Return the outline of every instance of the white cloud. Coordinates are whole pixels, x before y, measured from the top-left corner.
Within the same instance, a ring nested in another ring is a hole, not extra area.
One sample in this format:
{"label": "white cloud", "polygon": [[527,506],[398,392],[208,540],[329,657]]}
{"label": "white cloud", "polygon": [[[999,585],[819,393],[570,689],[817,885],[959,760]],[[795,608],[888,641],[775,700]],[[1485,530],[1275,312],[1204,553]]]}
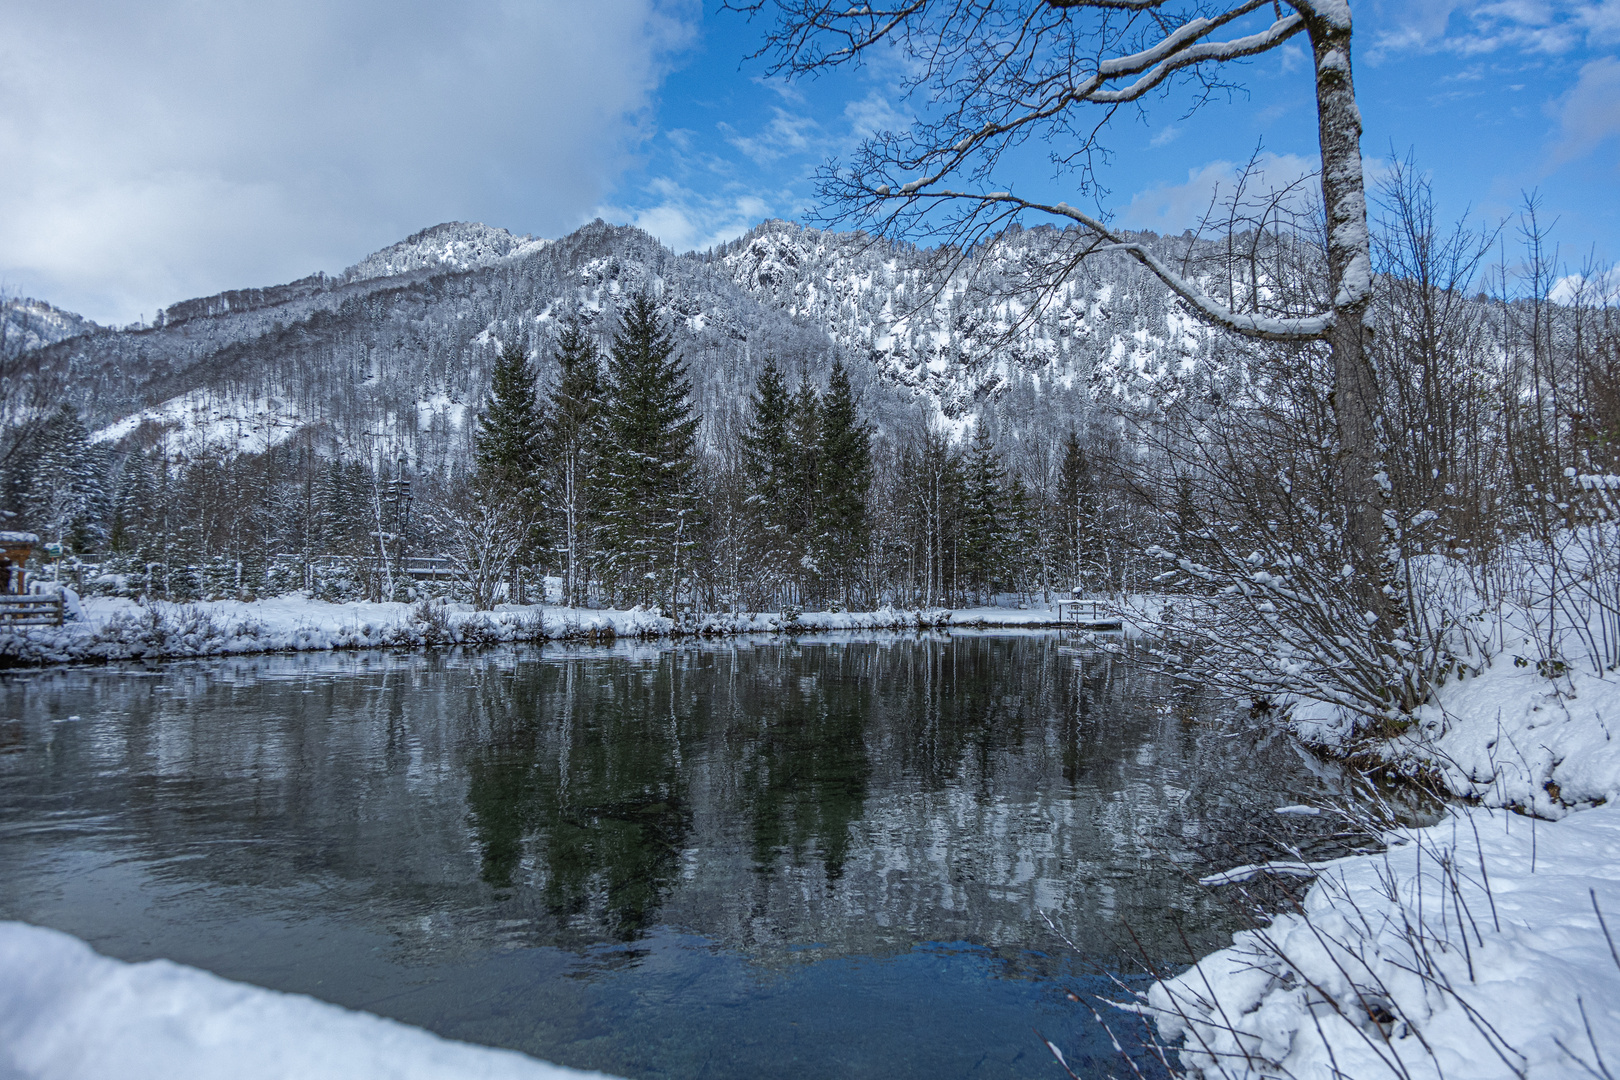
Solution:
{"label": "white cloud", "polygon": [[1584,27],[1594,43],[1600,45],[1610,45],[1620,42],[1620,0],[1604,0],[1604,2],[1584,6],[1577,15],[1577,21]]}
{"label": "white cloud", "polygon": [[731,125],[722,123],[719,128],[728,135],[726,140],[758,164],[768,164],[788,155],[802,152],[810,147],[818,126],[813,118],[792,113],[779,107],[774,107],[772,120],[756,134],[747,136],[737,133]]}
{"label": "white cloud", "polygon": [[1378,27],[1369,55],[1375,61],[1391,54],[1412,51],[1444,51],[1464,55],[1482,55],[1510,49],[1537,54],[1561,56],[1586,44],[1603,45],[1620,39],[1620,0],[1383,0],[1373,6]]}
{"label": "white cloud", "polygon": [[[1118,215],[1119,223],[1129,228],[1149,230],[1172,235],[1197,226],[1214,201],[1230,198],[1242,171],[1242,163],[1216,159],[1190,171],[1186,182],[1179,184],[1159,184],[1137,193]],[[1261,194],[1293,185],[1316,170],[1317,161],[1302,156],[1265,153],[1258,158],[1256,173],[1250,177],[1246,190],[1252,194]],[[1315,194],[1315,186],[1307,182],[1299,187],[1294,198],[1298,207]]]}
{"label": "white cloud", "polygon": [[227,7],[163,0],[134,5],[107,0],[0,1],[0,276],[16,287],[99,319],[122,322],[184,297],[338,268],[427,224],[460,218],[555,235],[596,204],[637,145],[670,55],[691,40],[694,0],[539,0],[521,5],[489,0],[446,6],[424,0],[272,0]]}
{"label": "white cloud", "polygon": [[896,109],[889,96],[874,89],[862,98],[849,101],[844,108],[844,114],[850,125],[852,138],[856,141],[874,136],[885,131],[899,132],[908,129],[912,118]]}
{"label": "white cloud", "polygon": [[1604,57],[1583,65],[1576,83],[1556,104],[1555,110],[1560,126],[1560,133],[1553,150],[1553,163],[1563,163],[1586,155],[1607,139],[1620,133],[1620,61],[1612,57]]}
{"label": "white cloud", "polygon": [[703,194],[667,178],[656,178],[648,186],[649,204],[639,210],[608,206],[599,208],[594,215],[610,221],[627,222],[646,231],[677,253],[705,249],[739,236],[773,214],[773,202],[757,194],[738,191],[729,191],[711,195]]}
{"label": "white cloud", "polygon": [[1554,303],[1569,304],[1579,299],[1587,304],[1603,304],[1612,305],[1620,300],[1620,268],[1612,268],[1605,271],[1599,270],[1589,274],[1576,273],[1561,277],[1549,291],[1549,297]]}

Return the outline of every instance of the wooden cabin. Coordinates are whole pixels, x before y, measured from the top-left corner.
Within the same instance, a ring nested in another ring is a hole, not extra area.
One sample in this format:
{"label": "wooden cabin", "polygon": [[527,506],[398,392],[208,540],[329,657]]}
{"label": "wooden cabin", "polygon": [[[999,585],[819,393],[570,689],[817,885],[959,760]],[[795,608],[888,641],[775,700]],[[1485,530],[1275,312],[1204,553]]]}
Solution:
{"label": "wooden cabin", "polygon": [[14,531],[0,531],[0,594],[14,595],[25,593],[27,586],[25,566],[33,550],[40,542],[37,534]]}

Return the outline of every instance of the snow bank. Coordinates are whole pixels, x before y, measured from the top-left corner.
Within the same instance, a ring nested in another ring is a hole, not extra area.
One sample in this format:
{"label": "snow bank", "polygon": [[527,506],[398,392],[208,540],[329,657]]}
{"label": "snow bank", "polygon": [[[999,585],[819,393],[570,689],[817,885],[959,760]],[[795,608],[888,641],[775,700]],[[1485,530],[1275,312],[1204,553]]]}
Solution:
{"label": "snow bank", "polygon": [[513,1052],[453,1042],[408,1025],[323,1003],[309,997],[267,991],[163,960],[131,965],[104,957],[69,935],[16,922],[0,922],[0,1076],[22,1080],[183,1080],[222,1077],[238,1080],[326,1080],[581,1080],[604,1075],[561,1068]]}
{"label": "snow bank", "polygon": [[1450,792],[1491,806],[1521,808],[1543,818],[1558,819],[1574,810],[1620,801],[1620,678],[1611,673],[1601,679],[1588,672],[1566,671],[1549,679],[1534,663],[1516,664],[1513,657],[1500,656],[1482,674],[1443,686],[1434,704],[1423,709],[1411,732],[1380,747],[1381,754],[1397,769],[1428,774]]}
{"label": "snow bank", "polygon": [[1620,1063],[1620,956],[1611,932],[1620,932],[1620,807],[1606,806],[1553,822],[1476,808],[1456,811],[1436,827],[1396,832],[1382,855],[1352,857],[1321,866],[1299,913],[1281,914],[1266,928],[1238,933],[1232,945],[1149,991],[1146,1006],[1166,1038],[1183,1039],[1182,1062],[1202,1077],[1290,1077],[1300,1080],[1467,1077],[1471,1079],[1609,1076],[1598,1062]]}
{"label": "snow bank", "polygon": [[251,602],[213,601],[184,604],[111,598],[76,599],[68,590],[68,609],[80,615],[62,627],[0,627],[0,664],[24,665],[81,661],[174,658],[266,652],[564,640],[849,630],[915,630],[956,627],[1042,627],[1056,625],[1056,611],[1046,607],[907,610],[886,608],[871,612],[831,612],[712,614],[679,625],[656,609],[592,610],[543,605],[499,605],[494,611],[478,612],[466,604],[328,603],[296,594]]}

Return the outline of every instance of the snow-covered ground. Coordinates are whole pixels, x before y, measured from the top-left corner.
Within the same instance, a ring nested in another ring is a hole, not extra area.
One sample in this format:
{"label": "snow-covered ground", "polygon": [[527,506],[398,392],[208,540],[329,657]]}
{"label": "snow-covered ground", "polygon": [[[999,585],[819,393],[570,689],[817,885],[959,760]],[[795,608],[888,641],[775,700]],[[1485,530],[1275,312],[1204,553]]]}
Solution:
{"label": "snow-covered ground", "polygon": [[[663,637],[677,633],[677,623],[654,609],[591,610],[545,605],[499,605],[494,611],[478,612],[466,604],[330,603],[295,594],[253,602],[213,601],[187,604],[107,598],[70,599],[69,610],[74,616],[63,627],[0,628],[0,656],[15,664],[190,657],[260,652],[460,644],[487,644],[524,640],[596,640],[613,637]],[[924,610],[881,609],[871,612],[744,613],[707,615],[680,628],[682,634],[712,635],[847,630],[899,630],[956,627],[1041,627],[1055,624],[1056,612],[1045,606],[1027,609],[996,607]]]}
{"label": "snow-covered ground", "polygon": [[[1351,744],[1349,720],[1328,708],[1301,705],[1291,717],[1298,735],[1331,749],[1355,749],[1468,802],[1431,828],[1394,830],[1387,850],[1310,868],[1292,861],[1273,872],[1314,877],[1300,910],[1281,914],[1178,977],[1157,984],[1148,999],[1165,1038],[1180,1042],[1184,1062],[1206,1077],[1380,1080],[1384,1078],[1620,1078],[1620,738],[1620,676],[1576,652],[1553,665],[1537,659],[1532,637],[1510,629],[1528,613],[1507,612],[1494,656],[1480,672],[1444,685],[1406,733],[1379,744]],[[1240,868],[1207,878],[1215,888],[1240,888],[1253,869]]]}
{"label": "snow-covered ground", "polygon": [[163,960],[130,965],[98,955],[78,939],[56,931],[14,922],[0,922],[0,1077],[11,1080],[199,1080],[228,1077],[239,1080],[580,1080],[604,1075],[557,1067],[518,1053],[450,1041],[414,1027],[295,995],[256,988]]}
{"label": "snow-covered ground", "polygon": [[1552,822],[1486,808],[1458,809],[1437,826],[1391,833],[1387,851],[1321,864],[1300,912],[1280,914],[1267,926],[1237,934],[1233,945],[1153,988],[1148,1001],[1164,1038],[1182,1040],[1182,1061],[1207,1077],[1289,1077],[1298,1080],[1379,1080],[1612,1077],[1620,1061],[1620,915],[1620,806],[1605,806]]}

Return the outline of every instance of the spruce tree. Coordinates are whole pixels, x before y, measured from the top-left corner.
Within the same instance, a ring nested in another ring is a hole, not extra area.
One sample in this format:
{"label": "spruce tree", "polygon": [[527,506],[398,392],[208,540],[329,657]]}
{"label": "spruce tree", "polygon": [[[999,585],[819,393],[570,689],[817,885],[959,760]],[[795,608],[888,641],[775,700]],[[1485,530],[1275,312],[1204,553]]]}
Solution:
{"label": "spruce tree", "polygon": [[848,605],[850,589],[857,579],[871,537],[866,501],[872,480],[871,431],[861,420],[848,375],[840,360],[834,362],[821,412],[819,461],[820,517],[817,530],[823,568],[835,581],[843,601]]}
{"label": "spruce tree", "polygon": [[609,355],[609,391],[604,413],[607,448],[605,487],[604,535],[608,556],[622,590],[639,601],[648,602],[661,594],[674,604],[684,569],[682,562],[695,537],[692,482],[695,465],[695,435],[699,424],[689,400],[690,387],[671,336],[662,324],[653,300],[644,293],[633,298],[624,312]]}
{"label": "spruce tree", "polygon": [[537,392],[537,374],[521,345],[510,343],[499,352],[492,374],[490,393],[480,417],[474,450],[478,482],[489,497],[523,500],[537,504],[542,486],[546,430]]}
{"label": "spruce tree", "polygon": [[1059,564],[1071,579],[1064,587],[1082,586],[1098,571],[1101,534],[1099,490],[1093,464],[1072,429],[1068,434],[1058,477],[1056,509],[1061,550]]}
{"label": "spruce tree", "polygon": [[1007,479],[1003,541],[1004,569],[1009,579],[1008,584],[1026,594],[1033,554],[1037,549],[1036,541],[1038,534],[1035,507],[1023,477],[1013,472]]}
{"label": "spruce tree", "polygon": [[800,386],[793,399],[789,437],[791,445],[792,465],[788,480],[789,527],[797,541],[796,552],[800,557],[813,556],[812,531],[818,519],[820,488],[818,481],[818,466],[821,419],[821,404],[819,395],[806,370],[801,373]]}
{"label": "spruce tree", "polygon": [[793,559],[793,488],[799,460],[792,439],[793,403],[774,358],[768,356],[756,383],[747,424],[741,436],[741,464],[746,486],[746,526],[751,535],[749,545],[756,573],[773,588],[779,588],[791,574]]}
{"label": "spruce tree", "polygon": [[490,392],[479,420],[475,444],[474,496],[494,512],[478,519],[518,544],[518,555],[511,569],[510,598],[524,603],[523,568],[532,564],[546,546],[543,532],[537,527],[547,491],[546,456],[547,430],[537,391],[538,376],[523,347],[514,341],[502,348],[492,372]]}
{"label": "spruce tree", "polygon": [[1005,474],[989,428],[982,423],[976,429],[975,438],[964,463],[965,481],[965,504],[962,509],[961,537],[959,552],[960,571],[971,588],[982,597],[998,578],[1003,568],[1003,546],[1007,538],[1007,514],[1004,499]]}
{"label": "spruce tree", "polygon": [[109,545],[113,551],[122,554],[144,553],[148,545],[148,535],[153,526],[157,508],[152,459],[146,454],[137,451],[127,454],[120,471],[118,488],[109,535]]}
{"label": "spruce tree", "polygon": [[742,435],[742,460],[756,522],[764,529],[781,532],[788,512],[788,491],[796,463],[790,433],[793,405],[774,357],[767,356],[751,398],[749,419]]}
{"label": "spruce tree", "polygon": [[600,363],[595,347],[576,320],[564,324],[556,344],[560,375],[550,403],[551,429],[549,452],[556,474],[552,503],[557,524],[555,535],[563,573],[563,602],[576,607],[586,600],[591,564],[590,556],[599,507],[594,481],[602,450],[602,389]]}
{"label": "spruce tree", "polygon": [[[326,554],[364,557],[372,553],[372,532],[370,487],[371,477],[369,467],[359,462],[344,462],[334,459],[326,462],[317,489],[317,526],[320,544]],[[187,474],[197,471],[194,464]]]}
{"label": "spruce tree", "polygon": [[105,540],[111,507],[106,488],[108,465],[105,448],[91,443],[88,432],[74,407],[64,402],[34,434],[38,453],[33,457],[26,509],[29,518],[48,540],[69,544],[76,551],[96,550]]}

